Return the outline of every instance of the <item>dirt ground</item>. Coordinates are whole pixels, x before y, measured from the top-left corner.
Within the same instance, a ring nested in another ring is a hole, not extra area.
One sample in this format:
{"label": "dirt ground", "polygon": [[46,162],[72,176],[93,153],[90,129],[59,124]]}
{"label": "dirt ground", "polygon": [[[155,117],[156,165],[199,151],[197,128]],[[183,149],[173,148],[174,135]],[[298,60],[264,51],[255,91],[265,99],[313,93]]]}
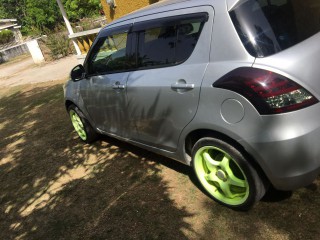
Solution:
{"label": "dirt ground", "polygon": [[320,181],[319,177],[312,185],[293,192],[280,192],[272,190],[250,212],[237,212],[221,206],[213,201],[201,191],[190,168],[174,161],[111,138],[105,137],[91,145],[82,143],[74,131],[64,108],[62,87],[63,81],[40,83],[0,88],[0,239],[171,239],[311,239],[319,239],[320,233],[319,223],[320,219]]}
{"label": "dirt ground", "polygon": [[4,64],[0,64],[0,88],[3,87],[15,86],[19,85],[59,80],[68,78],[70,71],[73,67],[78,64],[77,60],[75,56],[71,56],[55,61],[51,62],[47,62],[39,65],[35,64],[30,56],[26,55],[15,61],[9,62]]}

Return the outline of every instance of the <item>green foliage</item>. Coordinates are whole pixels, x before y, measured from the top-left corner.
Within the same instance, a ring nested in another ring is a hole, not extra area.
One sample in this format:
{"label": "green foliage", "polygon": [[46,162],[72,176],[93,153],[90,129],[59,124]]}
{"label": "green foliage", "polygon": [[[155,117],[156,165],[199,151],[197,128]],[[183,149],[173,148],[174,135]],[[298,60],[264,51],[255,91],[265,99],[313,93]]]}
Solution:
{"label": "green foliage", "polygon": [[99,28],[105,25],[106,23],[106,21],[104,17],[99,19],[95,18],[96,19],[90,18],[84,18],[82,19],[78,22],[73,24],[74,30],[76,32],[84,31],[89,30],[96,28]]}
{"label": "green foliage", "polygon": [[72,21],[77,21],[82,18],[92,16],[98,15],[99,13],[99,9],[101,9],[101,5],[100,0],[63,0],[67,15],[71,22]]}
{"label": "green foliage", "polygon": [[16,18],[20,20],[24,18],[23,17],[25,16],[26,3],[25,5],[26,0],[0,0],[0,19],[7,18]]}
{"label": "green foliage", "polygon": [[53,59],[56,59],[67,56],[72,53],[72,49],[70,41],[67,32],[63,31],[63,27],[59,27],[54,30],[54,32],[48,34],[45,42],[46,46],[50,49],[50,54]]}
{"label": "green foliage", "polygon": [[[58,6],[56,0],[0,0],[0,18],[16,18],[22,26],[22,32],[28,34],[38,34],[42,32],[46,29],[53,29],[60,24],[64,22]],[[61,0],[64,4],[66,12],[68,17],[71,21],[75,22],[84,17],[90,17],[99,14],[99,9],[101,9],[100,0]]]}
{"label": "green foliage", "polygon": [[0,32],[0,44],[5,44],[10,42],[14,40],[14,35],[12,31],[8,30],[4,30]]}
{"label": "green foliage", "polygon": [[59,13],[59,9],[57,4],[56,1],[48,0],[36,0],[38,1],[30,0],[26,0],[26,16],[25,18],[27,26],[30,29],[34,28],[43,31],[45,28],[52,29],[56,26],[56,23],[62,20],[61,15],[62,14],[56,14]]}

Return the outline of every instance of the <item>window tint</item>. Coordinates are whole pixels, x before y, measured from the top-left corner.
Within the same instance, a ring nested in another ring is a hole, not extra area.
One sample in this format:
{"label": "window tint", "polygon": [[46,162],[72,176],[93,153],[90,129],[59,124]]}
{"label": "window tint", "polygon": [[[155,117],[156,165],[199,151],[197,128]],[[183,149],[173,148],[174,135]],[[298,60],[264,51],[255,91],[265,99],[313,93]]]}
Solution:
{"label": "window tint", "polygon": [[178,20],[167,19],[160,21],[148,23],[143,23],[143,27],[138,27],[137,33],[138,39],[138,47],[137,52],[138,56],[138,67],[142,68],[149,67],[159,67],[169,65],[178,64],[188,59],[192,53],[198,40],[206,18],[207,14],[199,14],[195,17],[185,16],[186,19],[181,18]]}
{"label": "window tint", "polygon": [[229,13],[241,40],[249,53],[256,57],[264,57],[279,52],[303,41],[320,31],[320,7],[319,0],[245,0]]}
{"label": "window tint", "polygon": [[125,70],[129,68],[128,58],[126,52],[126,46],[128,37],[128,33],[120,33],[118,34],[110,35],[99,39],[89,59],[89,74],[100,74],[105,73]]}
{"label": "window tint", "polygon": [[175,46],[176,36],[175,26],[167,26],[160,28],[154,28],[139,32],[138,35],[138,66],[141,67],[155,66],[160,65],[171,64],[175,62],[175,54],[174,50]]}
{"label": "window tint", "polygon": [[177,33],[176,54],[176,62],[179,63],[184,61],[188,58],[189,58],[193,51],[195,47],[201,32],[202,26],[201,22],[184,22],[177,26]]}

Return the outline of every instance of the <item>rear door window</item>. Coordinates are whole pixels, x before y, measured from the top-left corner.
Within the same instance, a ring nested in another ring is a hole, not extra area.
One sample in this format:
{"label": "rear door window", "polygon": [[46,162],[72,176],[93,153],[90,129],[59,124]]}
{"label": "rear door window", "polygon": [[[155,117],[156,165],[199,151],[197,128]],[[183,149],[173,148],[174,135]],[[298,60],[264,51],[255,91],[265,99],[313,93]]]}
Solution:
{"label": "rear door window", "polygon": [[133,30],[136,34],[137,38],[137,68],[146,68],[161,67],[179,64],[187,60],[191,55],[196,45],[201,33],[204,23],[208,17],[207,13],[201,13],[197,14],[191,14],[187,15],[144,22],[135,24]]}
{"label": "rear door window", "polygon": [[239,3],[230,13],[231,18],[240,38],[248,52],[255,57],[265,57],[279,52],[295,45],[314,35],[320,31],[320,0],[244,0]]}

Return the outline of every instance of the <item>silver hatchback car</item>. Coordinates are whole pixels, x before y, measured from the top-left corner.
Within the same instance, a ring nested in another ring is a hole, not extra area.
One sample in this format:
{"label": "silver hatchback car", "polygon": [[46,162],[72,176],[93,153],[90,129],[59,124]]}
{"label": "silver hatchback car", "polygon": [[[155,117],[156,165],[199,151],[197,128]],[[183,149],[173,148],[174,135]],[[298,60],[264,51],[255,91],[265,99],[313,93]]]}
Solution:
{"label": "silver hatchback car", "polygon": [[213,199],[231,208],[245,210],[261,199],[271,183],[278,190],[292,190],[312,183],[320,172],[320,0],[168,0],[155,4],[114,21],[101,30],[94,42],[83,65],[76,66],[71,73],[71,80],[65,84],[65,103],[75,130],[84,142],[92,142],[101,134],[110,135],[191,166],[204,189]]}

